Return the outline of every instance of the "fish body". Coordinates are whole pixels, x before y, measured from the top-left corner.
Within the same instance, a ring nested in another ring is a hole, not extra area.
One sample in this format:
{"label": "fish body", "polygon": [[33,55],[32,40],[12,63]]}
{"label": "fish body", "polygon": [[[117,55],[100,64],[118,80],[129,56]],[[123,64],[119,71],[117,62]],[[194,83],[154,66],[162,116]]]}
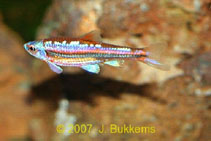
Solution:
{"label": "fish body", "polygon": [[117,67],[119,67],[124,60],[129,59],[141,61],[159,68],[164,69],[163,65],[157,61],[149,58],[150,53],[143,48],[134,48],[103,43],[102,43],[100,38],[100,34],[95,31],[93,31],[79,38],[59,37],[61,38],[51,38],[38,41],[34,41],[24,44],[24,48],[32,55],[48,63],[48,64],[53,71],[57,73],[62,73],[63,69],[59,66],[67,66],[80,67],[85,70],[94,73],[99,73],[100,69],[99,64],[105,64]]}

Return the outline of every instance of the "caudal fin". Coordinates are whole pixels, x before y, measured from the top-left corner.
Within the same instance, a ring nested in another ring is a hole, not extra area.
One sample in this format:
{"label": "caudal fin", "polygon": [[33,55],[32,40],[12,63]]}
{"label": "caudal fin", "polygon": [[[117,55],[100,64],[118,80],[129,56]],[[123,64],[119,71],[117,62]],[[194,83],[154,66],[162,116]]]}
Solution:
{"label": "caudal fin", "polygon": [[146,57],[140,59],[142,62],[153,67],[163,70],[168,70],[170,69],[169,65],[162,63],[165,58],[165,55],[164,57],[163,52],[165,48],[168,45],[164,44],[159,43],[159,44],[150,45],[149,47],[145,48],[144,47],[144,51],[146,51]]}
{"label": "caudal fin", "polygon": [[164,64],[161,63],[153,59],[149,58],[144,58],[143,60],[144,64],[145,62],[146,64],[151,66],[162,70],[166,70],[166,71],[170,69],[170,67],[168,65]]}

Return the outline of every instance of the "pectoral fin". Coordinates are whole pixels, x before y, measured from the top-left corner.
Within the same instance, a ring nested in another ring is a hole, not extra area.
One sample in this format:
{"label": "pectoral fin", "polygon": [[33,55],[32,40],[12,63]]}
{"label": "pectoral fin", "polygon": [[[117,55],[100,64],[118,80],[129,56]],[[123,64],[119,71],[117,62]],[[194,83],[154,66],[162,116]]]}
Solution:
{"label": "pectoral fin", "polygon": [[63,69],[60,67],[50,62],[47,62],[51,70],[59,74],[63,72]]}
{"label": "pectoral fin", "polygon": [[86,40],[90,40],[100,42],[102,41],[100,34],[100,31],[98,30],[94,30],[80,37],[81,38]]}
{"label": "pectoral fin", "polygon": [[83,69],[87,71],[93,73],[97,73],[95,74],[99,73],[100,69],[99,65],[97,64],[94,64],[90,65],[85,65],[81,67]]}

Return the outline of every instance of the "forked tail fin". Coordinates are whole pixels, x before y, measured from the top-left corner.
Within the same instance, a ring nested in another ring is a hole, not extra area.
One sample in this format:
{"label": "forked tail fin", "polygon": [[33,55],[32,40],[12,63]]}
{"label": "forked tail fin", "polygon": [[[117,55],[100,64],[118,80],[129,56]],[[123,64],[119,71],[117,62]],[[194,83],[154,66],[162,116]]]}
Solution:
{"label": "forked tail fin", "polygon": [[149,58],[145,58],[143,62],[151,66],[162,70],[166,70],[166,71],[170,69],[170,67],[168,65],[164,64],[161,63],[153,59]]}
{"label": "forked tail fin", "polygon": [[162,62],[164,61],[160,60],[164,58],[164,56],[162,54],[166,45],[164,44],[158,43],[160,44],[155,44],[148,46],[150,47],[144,48],[144,50],[146,53],[146,57],[142,58],[140,58],[140,62],[141,61],[146,64],[159,69],[164,70],[168,70],[170,69],[169,65],[161,63]]}

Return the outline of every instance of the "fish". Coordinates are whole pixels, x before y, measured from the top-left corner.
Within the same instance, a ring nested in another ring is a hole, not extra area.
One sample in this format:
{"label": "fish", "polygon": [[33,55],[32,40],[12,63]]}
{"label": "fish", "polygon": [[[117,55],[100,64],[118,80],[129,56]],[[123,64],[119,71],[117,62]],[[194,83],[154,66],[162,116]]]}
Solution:
{"label": "fish", "polygon": [[164,70],[168,70],[169,68],[168,66],[160,62],[153,58],[154,55],[160,54],[152,50],[149,50],[145,48],[135,48],[124,46],[115,45],[107,43],[102,42],[102,39],[98,30],[95,30],[77,38],[65,37],[61,37],[49,38],[35,41],[31,41],[24,44],[25,50],[31,55],[37,58],[46,62],[49,66],[51,70],[59,74],[63,72],[62,67],[79,67],[89,72],[98,74],[100,71],[100,65],[106,64],[115,67],[121,67],[125,60],[132,60],[139,61],[159,69]]}

